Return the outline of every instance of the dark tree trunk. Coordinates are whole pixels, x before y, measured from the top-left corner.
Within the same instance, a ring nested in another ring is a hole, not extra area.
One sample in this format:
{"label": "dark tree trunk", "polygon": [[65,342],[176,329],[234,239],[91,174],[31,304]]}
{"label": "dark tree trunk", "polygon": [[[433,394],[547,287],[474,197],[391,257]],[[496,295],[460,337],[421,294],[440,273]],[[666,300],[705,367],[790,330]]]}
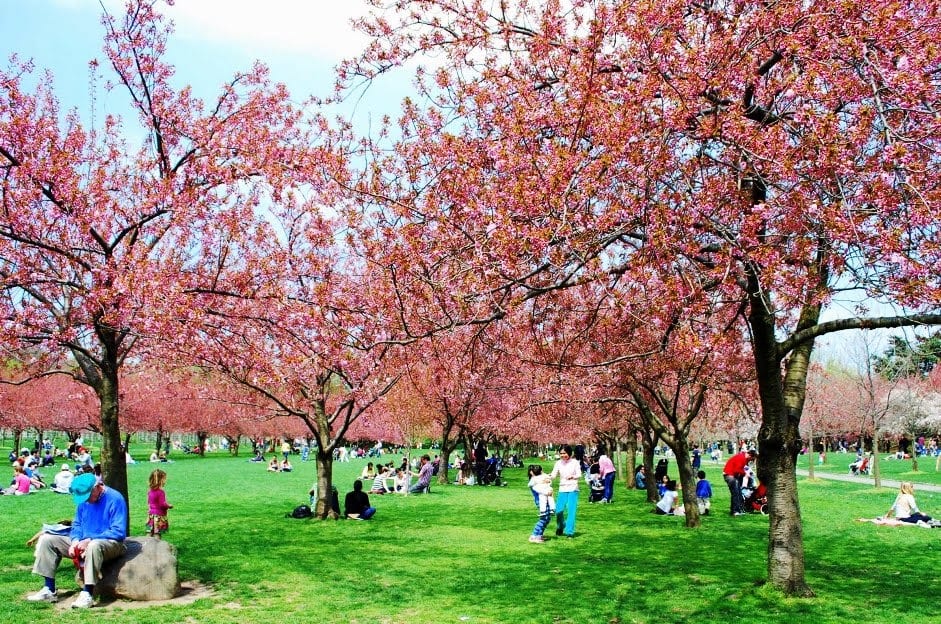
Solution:
{"label": "dark tree trunk", "polygon": [[637,439],[636,432],[632,430],[627,437],[625,453],[626,457],[624,458],[625,468],[623,472],[625,484],[630,490],[636,487],[634,481],[634,471],[636,470],[637,452]]}
{"label": "dark tree trunk", "polygon": [[101,378],[100,389],[95,389],[99,392],[102,441],[101,459],[103,480],[107,486],[121,493],[128,505],[128,531],[130,530],[131,516],[131,503],[128,490],[127,467],[121,441],[119,415],[118,378],[116,368],[108,371],[103,371]]}
{"label": "dark tree trunk", "polygon": [[437,483],[444,485],[449,484],[449,464],[450,456],[457,446],[459,440],[457,436],[452,436],[456,420],[445,405],[445,420],[443,424],[441,437],[439,463],[437,478]]}
{"label": "dark tree trunk", "polygon": [[316,468],[317,498],[313,512],[315,517],[321,519],[339,519],[338,512],[333,509],[333,485],[332,481],[333,461],[332,449],[324,450],[319,445],[316,454]]}
{"label": "dark tree trunk", "polygon": [[[796,460],[802,445],[799,433],[799,423],[805,394],[807,370],[814,341],[801,344],[790,353],[783,380],[781,371],[782,357],[775,338],[775,322],[770,302],[760,297],[762,292],[758,279],[752,276],[753,299],[750,304],[749,321],[753,337],[753,347],[762,413],[762,422],[759,432],[758,477],[768,487],[769,505],[769,531],[767,573],[771,585],[790,596],[812,596],[813,592],[805,581],[805,565],[801,518],[796,477]],[[808,306],[803,311],[798,327],[814,324],[819,316],[819,309]]]}
{"label": "dark tree trunk", "polygon": [[654,450],[658,440],[652,432],[644,431],[642,434],[643,456],[643,464],[645,468],[646,476],[646,482],[647,502],[655,503],[659,500],[658,488],[654,478]]}
{"label": "dark tree trunk", "polygon": [[238,457],[240,439],[240,435],[232,436],[226,435],[225,437],[228,443],[229,450],[229,454],[234,457]]}
{"label": "dark tree trunk", "polygon": [[342,436],[338,435],[334,443],[330,445],[331,426],[326,411],[325,401],[319,399],[312,402],[312,421],[309,421],[309,428],[316,441],[316,483],[317,497],[314,510],[314,517],[321,519],[338,519],[342,511],[333,509],[333,484],[332,480],[333,466],[333,451]]}
{"label": "dark tree trunk", "polygon": [[206,456],[205,455],[205,450],[206,444],[208,437],[208,432],[202,431],[197,431],[197,446],[196,453],[202,457]]}
{"label": "dark tree trunk", "polygon": [[696,501],[696,479],[690,455],[690,446],[685,437],[677,437],[671,447],[674,453],[682,489],[682,495],[685,513],[685,525],[689,528],[696,528],[700,526],[701,520]]}

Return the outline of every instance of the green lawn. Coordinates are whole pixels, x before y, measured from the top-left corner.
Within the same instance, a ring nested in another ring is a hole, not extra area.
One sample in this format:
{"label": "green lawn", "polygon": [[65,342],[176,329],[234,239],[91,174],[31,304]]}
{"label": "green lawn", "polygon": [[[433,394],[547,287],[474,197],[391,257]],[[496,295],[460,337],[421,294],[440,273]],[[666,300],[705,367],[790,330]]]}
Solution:
{"label": "green lawn", "polygon": [[[767,519],[757,514],[733,519],[727,515],[728,495],[717,464],[703,462],[715,490],[714,512],[697,531],[683,528],[681,519],[653,516],[641,492],[618,488],[613,505],[589,505],[583,487],[576,540],[552,539],[541,545],[526,542],[537,515],[521,469],[507,470],[508,488],[437,486],[431,495],[372,497],[378,512],[373,521],[313,521],[284,518],[285,513],[306,500],[314,465],[296,460],[294,474],[268,474],[263,466],[221,455],[204,458],[178,455],[168,466],[167,499],[175,506],[167,539],[179,548],[181,578],[211,586],[213,596],[188,605],[129,610],[96,607],[91,614],[22,601],[41,582],[30,573],[33,552],[23,544],[42,523],[72,516],[70,497],[43,492],[24,497],[0,496],[0,543],[6,564],[0,568],[0,598],[7,621],[108,622],[292,623],[299,622],[390,623],[573,623],[880,622],[939,622],[935,573],[941,530],[878,527],[855,519],[884,513],[893,500],[894,490],[822,480],[801,482],[808,581],[817,593],[816,599],[785,599],[765,586]],[[153,466],[145,463],[129,466],[133,534],[142,535],[146,509],[146,480]],[[342,495],[365,462],[355,461],[335,467]],[[941,515],[941,494],[916,493],[924,511]],[[69,563],[60,569],[59,586],[69,588],[73,572]]]}
{"label": "green lawn", "polygon": [[[909,481],[937,485],[941,485],[941,472],[935,470],[937,457],[917,457],[918,468],[917,472],[912,471],[912,459],[895,460],[894,454],[881,453],[879,457],[880,473],[882,478],[903,481]],[[814,462],[814,470],[823,473],[849,473],[849,464],[856,460],[855,453],[827,453],[825,464],[819,464],[818,454],[800,456],[798,462],[798,468],[807,469],[809,460]]]}

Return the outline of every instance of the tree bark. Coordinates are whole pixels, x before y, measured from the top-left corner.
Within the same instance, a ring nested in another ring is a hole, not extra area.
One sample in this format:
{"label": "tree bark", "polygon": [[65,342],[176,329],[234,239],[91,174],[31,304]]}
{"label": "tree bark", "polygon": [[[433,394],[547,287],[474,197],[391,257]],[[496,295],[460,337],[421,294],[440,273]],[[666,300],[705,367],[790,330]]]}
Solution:
{"label": "tree bark", "polygon": [[677,436],[671,448],[674,452],[682,490],[682,496],[685,513],[685,526],[689,528],[697,528],[702,524],[696,500],[696,480],[690,455],[690,446],[685,436]]}
{"label": "tree bark", "polygon": [[457,446],[459,440],[451,436],[455,424],[455,420],[449,412],[446,412],[441,435],[441,444],[437,482],[438,484],[445,485],[449,483],[449,466],[450,456]]}
{"label": "tree bark", "polygon": [[128,532],[131,526],[130,499],[128,490],[127,467],[122,447],[119,418],[119,393],[117,368],[105,367],[101,375],[99,382],[95,388],[100,401],[100,419],[102,438],[101,464],[104,483],[109,487],[121,493],[128,505]]}
{"label": "tree bark", "polygon": [[333,486],[332,481],[333,459],[332,449],[324,449],[323,445],[319,445],[316,454],[317,461],[316,466],[317,498],[313,512],[315,517],[321,519],[336,519],[340,516],[333,509],[331,505],[333,495],[332,490]]}
{"label": "tree bark", "polygon": [[650,432],[642,431],[643,461],[644,467],[645,465],[647,501],[653,503],[658,502],[658,487],[654,480],[654,448],[658,439]]}
{"label": "tree bark", "polygon": [[[791,596],[813,596],[812,591],[805,580],[802,526],[796,479],[796,461],[801,445],[798,427],[803,404],[807,370],[814,342],[801,343],[791,351],[783,380],[781,369],[782,356],[775,338],[775,322],[770,301],[763,298],[759,280],[753,272],[750,285],[752,296],[749,312],[749,324],[752,330],[754,354],[762,413],[762,422],[759,433],[758,477],[768,487],[769,503],[768,579],[772,586]],[[798,326],[815,321],[820,310],[805,309]]]}
{"label": "tree bark", "polygon": [[342,512],[335,512],[331,505],[333,495],[332,491],[333,451],[340,438],[339,437],[330,444],[331,426],[326,411],[325,401],[321,398],[312,400],[312,420],[308,420],[308,427],[313,435],[316,442],[316,483],[317,499],[315,503],[314,516],[319,519],[337,519]]}
{"label": "tree bark", "polygon": [[238,456],[240,436],[232,436],[226,435],[225,437],[228,443],[229,453],[233,458]]}

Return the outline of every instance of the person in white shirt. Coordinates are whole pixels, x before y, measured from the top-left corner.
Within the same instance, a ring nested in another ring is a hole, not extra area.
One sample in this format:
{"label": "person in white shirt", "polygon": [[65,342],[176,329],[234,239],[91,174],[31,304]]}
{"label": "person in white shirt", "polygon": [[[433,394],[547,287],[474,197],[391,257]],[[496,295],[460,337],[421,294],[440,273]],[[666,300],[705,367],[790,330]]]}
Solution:
{"label": "person in white shirt", "polygon": [[68,464],[62,464],[59,472],[53,478],[54,486],[50,489],[54,492],[64,494],[68,494],[74,476]]}
{"label": "person in white shirt", "polygon": [[572,448],[568,445],[562,445],[559,451],[560,459],[556,462],[550,475],[551,479],[559,478],[558,493],[556,501],[556,520],[557,526],[556,535],[560,536],[564,534],[568,538],[574,538],[578,497],[578,488],[582,475],[580,462],[572,457]]}
{"label": "person in white shirt", "polygon": [[678,494],[676,480],[668,480],[666,484],[666,489],[658,502],[654,510],[659,515],[674,515],[677,508]]}
{"label": "person in white shirt", "polygon": [[886,519],[893,513],[899,521],[916,524],[926,524],[930,522],[932,518],[920,512],[914,497],[914,485],[910,482],[902,482],[900,486],[900,491],[895,500],[892,506],[885,516]]}
{"label": "person in white shirt", "polygon": [[539,514],[537,522],[529,538],[530,543],[544,543],[543,533],[549,521],[550,515],[555,512],[555,503],[552,494],[551,480],[550,475],[543,474],[541,465],[535,464],[530,467],[529,471],[532,476],[528,484],[534,495]]}

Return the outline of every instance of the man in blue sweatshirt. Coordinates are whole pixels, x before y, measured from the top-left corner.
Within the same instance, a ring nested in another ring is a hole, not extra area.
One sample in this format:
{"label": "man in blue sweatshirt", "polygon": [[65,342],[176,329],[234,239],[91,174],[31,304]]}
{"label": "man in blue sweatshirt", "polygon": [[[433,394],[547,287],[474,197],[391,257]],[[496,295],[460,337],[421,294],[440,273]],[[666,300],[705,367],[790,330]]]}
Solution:
{"label": "man in blue sweatshirt", "polygon": [[93,603],[94,586],[101,579],[103,563],[124,554],[128,511],[126,501],[120,493],[99,483],[93,473],[83,473],[73,479],[70,490],[77,508],[69,535],[43,534],[36,544],[33,573],[44,577],[45,585],[41,590],[28,596],[27,600],[35,602],[58,602],[55,580],[55,573],[63,557],[68,556],[80,566],[84,586],[78,597],[72,604],[72,608],[90,608]]}

